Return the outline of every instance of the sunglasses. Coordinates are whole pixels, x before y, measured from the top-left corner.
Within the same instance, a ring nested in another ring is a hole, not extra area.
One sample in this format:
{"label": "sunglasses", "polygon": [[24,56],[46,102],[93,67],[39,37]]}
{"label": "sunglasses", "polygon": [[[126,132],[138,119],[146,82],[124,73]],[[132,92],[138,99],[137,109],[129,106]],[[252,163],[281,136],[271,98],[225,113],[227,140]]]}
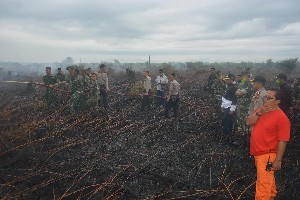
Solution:
{"label": "sunglasses", "polygon": [[264,95],[263,100],[268,100],[275,99],[275,98],[267,96],[265,96]]}

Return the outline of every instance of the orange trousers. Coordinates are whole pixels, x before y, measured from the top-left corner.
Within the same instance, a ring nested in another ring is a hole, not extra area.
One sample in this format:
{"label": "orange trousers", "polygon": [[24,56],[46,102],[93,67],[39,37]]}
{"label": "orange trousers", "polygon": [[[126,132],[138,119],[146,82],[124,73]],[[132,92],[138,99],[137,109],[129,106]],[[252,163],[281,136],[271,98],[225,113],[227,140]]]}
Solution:
{"label": "orange trousers", "polygon": [[276,157],[276,153],[269,153],[262,155],[258,156],[254,156],[255,159],[255,163],[257,171],[256,190],[255,199],[258,200],[270,200],[272,196],[273,198],[275,197],[277,193],[275,179],[273,170],[269,171],[266,171],[266,165],[270,155],[270,162],[274,161]]}

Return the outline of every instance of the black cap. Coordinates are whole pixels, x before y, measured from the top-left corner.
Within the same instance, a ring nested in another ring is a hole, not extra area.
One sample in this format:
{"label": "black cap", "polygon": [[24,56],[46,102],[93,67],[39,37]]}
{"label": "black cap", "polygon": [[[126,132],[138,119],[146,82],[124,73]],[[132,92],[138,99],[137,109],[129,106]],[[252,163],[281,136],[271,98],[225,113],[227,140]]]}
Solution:
{"label": "black cap", "polygon": [[260,76],[255,76],[254,80],[252,81],[255,82],[259,82],[263,84],[264,86],[266,82],[266,80],[264,77]]}
{"label": "black cap", "polygon": [[61,68],[56,69],[59,70],[61,70]]}
{"label": "black cap", "polygon": [[280,79],[287,80],[287,76],[285,74],[281,73],[275,77],[278,79]]}

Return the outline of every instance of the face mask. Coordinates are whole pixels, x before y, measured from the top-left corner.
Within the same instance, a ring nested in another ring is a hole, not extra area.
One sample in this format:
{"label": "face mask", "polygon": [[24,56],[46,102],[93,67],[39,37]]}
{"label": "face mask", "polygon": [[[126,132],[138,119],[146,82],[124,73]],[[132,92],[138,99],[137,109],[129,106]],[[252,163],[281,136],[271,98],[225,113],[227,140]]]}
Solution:
{"label": "face mask", "polygon": [[278,85],[280,85],[281,81],[278,79],[276,79],[275,83]]}
{"label": "face mask", "polygon": [[246,82],[246,78],[244,78],[240,81],[244,83]]}

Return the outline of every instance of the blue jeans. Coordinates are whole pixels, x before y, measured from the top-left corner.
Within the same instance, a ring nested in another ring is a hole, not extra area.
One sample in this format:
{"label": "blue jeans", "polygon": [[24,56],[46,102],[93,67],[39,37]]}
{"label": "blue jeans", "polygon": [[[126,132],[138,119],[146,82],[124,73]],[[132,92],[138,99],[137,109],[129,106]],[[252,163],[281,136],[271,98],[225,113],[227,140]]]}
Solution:
{"label": "blue jeans", "polygon": [[157,106],[165,106],[165,99],[164,98],[160,98],[160,97],[164,97],[165,95],[165,91],[157,90],[157,97],[158,95],[157,100]]}

